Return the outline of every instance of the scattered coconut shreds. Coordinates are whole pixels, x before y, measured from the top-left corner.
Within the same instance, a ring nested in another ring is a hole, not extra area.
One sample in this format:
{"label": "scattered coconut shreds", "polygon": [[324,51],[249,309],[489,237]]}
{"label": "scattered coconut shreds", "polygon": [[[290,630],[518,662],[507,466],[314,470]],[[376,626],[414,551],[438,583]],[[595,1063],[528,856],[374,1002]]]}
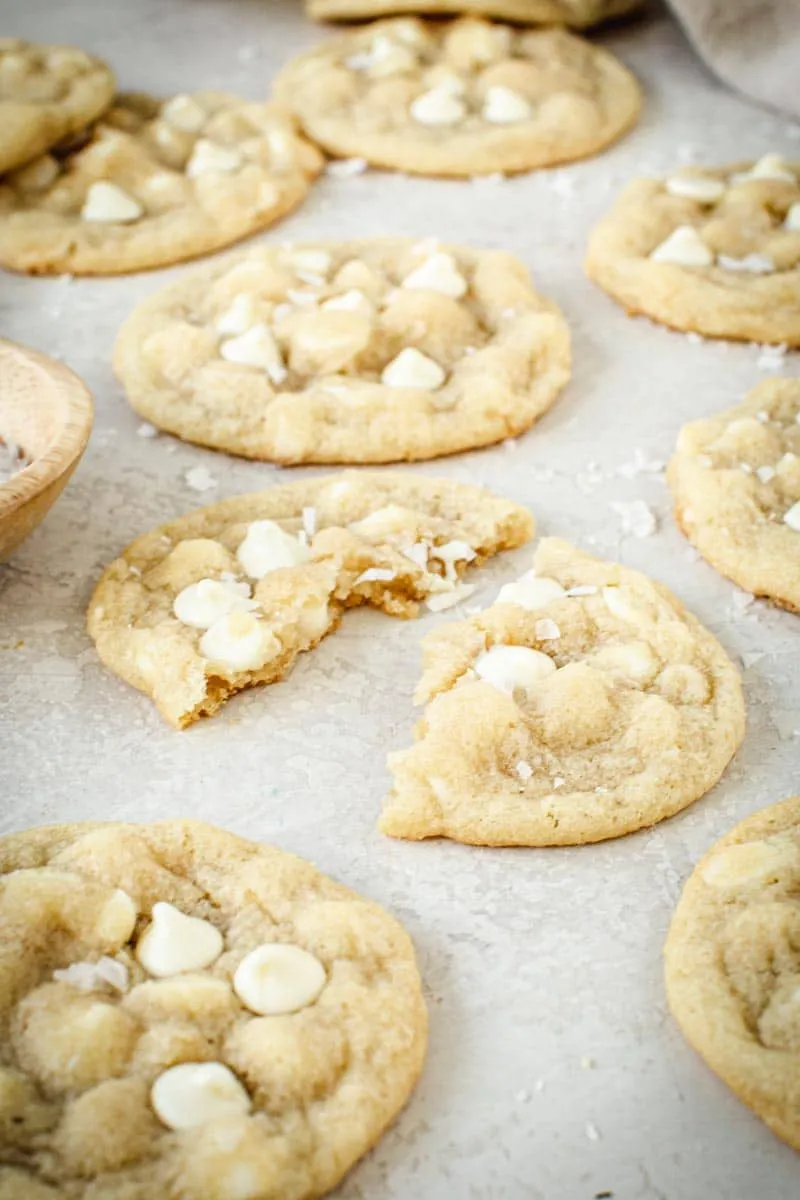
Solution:
{"label": "scattered coconut shreds", "polygon": [[459,584],[449,591],[435,594],[428,597],[426,601],[426,607],[433,612],[440,612],[455,606],[475,592],[475,584]]}
{"label": "scattered coconut shreds", "polygon": [[599,1131],[593,1123],[589,1122],[585,1128],[586,1135],[589,1140],[596,1142],[600,1140],[601,1136]]}
{"label": "scattered coconut shreds", "polygon": [[655,514],[642,500],[636,500],[629,502],[623,501],[611,502],[610,507],[621,519],[622,534],[628,534],[639,539],[649,537],[657,531],[657,522]]}
{"label": "scattered coconut shreds", "polygon": [[581,597],[596,594],[599,589],[593,585],[579,585],[568,589],[566,593],[568,597]]}
{"label": "scattered coconut shreds", "polygon": [[566,780],[562,777],[557,776],[553,780],[552,787],[556,790],[564,786]]}
{"label": "scattered coconut shreds", "polygon": [[53,979],[58,982],[62,982],[82,991],[92,991],[106,985],[120,992],[126,991],[129,984],[129,973],[125,964],[103,955],[96,963],[85,961],[74,963],[63,969],[58,969],[53,972]]}
{"label": "scattered coconut shreds", "polygon": [[326,173],[336,179],[348,179],[362,174],[368,170],[368,164],[366,159],[359,157],[332,161],[327,165]]}
{"label": "scattered coconut shreds", "polygon": [[303,529],[308,539],[313,537],[317,530],[317,518],[316,507],[303,507],[302,514]]}
{"label": "scattered coconut shreds", "polygon": [[217,487],[217,480],[206,467],[198,466],[188,470],[185,474],[184,478],[187,485],[193,490],[200,492],[210,491]]}
{"label": "scattered coconut shreds", "polygon": [[730,607],[731,613],[735,616],[744,615],[752,605],[756,597],[743,591],[736,591],[731,595],[730,602]]}
{"label": "scattered coconut shreds", "polygon": [[595,1060],[590,1056],[583,1056],[580,1061],[580,1065],[582,1069],[586,1070],[590,1070],[594,1069],[595,1065]]}
{"label": "scattered coconut shreds", "polygon": [[561,637],[561,631],[557,624],[550,618],[543,618],[536,621],[535,626],[535,633],[537,638],[543,640],[555,640]]}
{"label": "scattered coconut shreds", "polygon": [[392,570],[387,568],[371,567],[362,572],[354,581],[354,585],[371,582],[387,582],[392,580],[396,577],[396,573]]}
{"label": "scattered coconut shreds", "polygon": [[760,352],[756,362],[757,368],[769,372],[781,370],[785,364],[788,344],[784,343],[777,345],[764,345],[759,347]]}
{"label": "scattered coconut shreds", "polygon": [[237,54],[237,59],[241,62],[245,62],[252,61],[256,56],[257,58],[258,51],[257,47],[249,44],[245,44],[238,49]]}
{"label": "scattered coconut shreds", "polygon": [[743,669],[747,670],[760,661],[766,656],[764,652],[746,652],[741,655],[741,660]]}
{"label": "scattered coconut shreds", "polygon": [[534,1086],[535,1087],[535,1091],[540,1092],[544,1091],[545,1087],[545,1080],[540,1078],[536,1082]]}
{"label": "scattered coconut shreds", "polygon": [[136,431],[137,435],[138,436],[144,439],[151,439],[155,438],[159,435],[159,431],[155,426],[148,422],[142,422],[138,427]]}
{"label": "scattered coconut shreds", "polygon": [[691,344],[699,344],[704,343],[706,339],[701,334],[691,331],[685,335],[687,341]]}
{"label": "scattered coconut shreds", "polygon": [[647,454],[638,446],[634,451],[633,462],[618,466],[616,473],[625,478],[633,478],[642,474],[661,474],[665,469],[665,463],[661,460],[648,458]]}
{"label": "scattered coconut shreds", "polygon": [[520,760],[514,767],[515,772],[521,781],[528,781],[533,775],[533,771],[530,765],[526,762]]}
{"label": "scattered coconut shreds", "polygon": [[518,1102],[523,1103],[528,1102],[531,1098],[531,1094],[529,1090],[525,1089],[521,1089],[516,1093],[515,1098]]}

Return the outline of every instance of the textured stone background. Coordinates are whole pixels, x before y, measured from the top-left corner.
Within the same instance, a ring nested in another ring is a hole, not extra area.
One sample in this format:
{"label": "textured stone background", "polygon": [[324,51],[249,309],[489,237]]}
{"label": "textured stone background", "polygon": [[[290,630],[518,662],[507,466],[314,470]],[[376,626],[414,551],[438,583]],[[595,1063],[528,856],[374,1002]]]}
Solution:
{"label": "textured stone background", "polygon": [[[78,474],[44,526],[0,573],[0,829],[84,818],[144,819],[195,814],[296,852],[385,905],[406,923],[418,947],[432,1018],[428,1070],[406,1113],[339,1191],[343,1200],[588,1200],[607,1190],[618,1200],[782,1200],[797,1189],[797,1161],[694,1057],[666,1013],[661,971],[661,944],[683,880],[703,849],[740,817],[796,791],[800,712],[796,685],[799,618],[754,604],[695,558],[673,524],[661,476],[619,473],[640,449],[648,460],[667,458],[683,421],[730,406],[765,374],[757,347],[697,343],[641,320],[631,321],[581,275],[586,233],[628,177],[702,158],[720,162],[774,150],[800,157],[800,129],[721,90],[693,58],[679,32],[659,13],[601,36],[640,76],[648,94],[642,122],[623,142],[594,161],[502,182],[451,183],[374,173],[347,180],[323,179],[303,209],[269,235],[277,239],[391,233],[433,235],[511,249],[531,268],[540,287],[562,304],[574,332],[575,378],[555,409],[519,443],[416,468],[486,484],[532,506],[542,532],[557,533],[652,573],[674,589],[744,665],[751,727],[734,767],[712,795],[654,831],[597,847],[544,851],[497,851],[388,841],[375,832],[389,750],[407,744],[413,719],[409,696],[419,668],[418,638],[448,614],[405,625],[372,613],[355,615],[282,685],[236,699],[218,718],[179,735],[162,723],[147,701],[100,667],[83,627],[83,612],[98,572],[131,537],[206,501],[300,474],[225,458],[163,437],[145,442],[108,366],[114,333],[131,307],[175,272],[102,280],[0,278],[0,323],[6,335],[64,358],[94,390],[98,412],[93,440]],[[167,92],[220,87],[260,99],[285,57],[322,36],[289,0],[86,0],[56,6],[46,0],[2,1],[4,33],[81,44],[109,59],[124,87]],[[659,515],[659,532],[645,540],[624,536],[614,502],[642,499]],[[482,575],[481,602],[527,565],[528,552],[493,563]],[[196,466],[207,467],[217,486],[201,497],[184,478]],[[786,358],[785,373],[799,374],[797,355]]]}

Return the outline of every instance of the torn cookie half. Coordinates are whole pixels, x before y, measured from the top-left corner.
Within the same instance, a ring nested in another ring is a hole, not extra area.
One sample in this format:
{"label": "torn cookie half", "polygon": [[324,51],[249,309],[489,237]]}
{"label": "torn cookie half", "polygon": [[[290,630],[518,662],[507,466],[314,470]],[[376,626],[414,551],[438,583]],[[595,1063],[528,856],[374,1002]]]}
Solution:
{"label": "torn cookie half", "polygon": [[217,711],[227,698],[242,689],[282,679],[299,654],[312,648],[339,623],[344,609],[367,604],[399,617],[415,616],[422,602],[435,611],[455,605],[473,590],[461,581],[466,569],[502,550],[520,546],[533,535],[533,519],[527,510],[475,486],[393,472],[347,472],[232,498],[180,518],[134,541],[102,575],[89,605],[88,629],[106,666],[152,698],[162,715],[178,728]]}
{"label": "torn cookie half", "polygon": [[716,639],[663,586],[630,569],[593,558],[552,537],[538,544],[531,573],[502,588],[495,604],[478,615],[437,630],[424,640],[424,671],[415,698],[426,707],[412,746],[390,757],[395,786],[386,802],[379,828],[388,835],[414,839],[440,836],[481,845],[567,845],[613,838],[666,819],[701,797],[716,783],[744,737],[745,711],[738,671]]}

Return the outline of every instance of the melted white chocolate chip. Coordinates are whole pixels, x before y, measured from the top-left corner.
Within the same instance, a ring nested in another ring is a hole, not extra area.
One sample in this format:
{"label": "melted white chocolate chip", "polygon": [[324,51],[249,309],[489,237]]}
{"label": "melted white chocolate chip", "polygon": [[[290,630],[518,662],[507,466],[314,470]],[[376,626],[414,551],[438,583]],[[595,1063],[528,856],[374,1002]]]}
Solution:
{"label": "melted white chocolate chip", "polygon": [[515,692],[520,691],[526,694],[533,692],[547,677],[556,671],[556,665],[548,655],[527,647],[498,644],[478,656],[474,663],[474,669],[479,677],[497,689],[513,696]]}
{"label": "melted white chocolate chip", "polygon": [[678,227],[650,253],[650,259],[656,262],[674,264],[687,267],[703,267],[713,265],[714,255],[693,226],[683,225]]}
{"label": "melted white chocolate chip", "polygon": [[260,1015],[275,1015],[295,1012],[313,1003],[324,988],[327,978],[323,965],[314,955],[298,946],[275,943],[269,943],[258,947],[245,956],[237,968],[233,980],[234,991],[246,1008]]}
{"label": "melted white chocolate chip", "polygon": [[268,326],[263,323],[256,323],[243,333],[222,342],[219,349],[220,356],[228,362],[264,369],[275,383],[281,383],[287,374],[282,358],[280,350]]}
{"label": "melted white chocolate chip", "polygon": [[182,973],[200,970],[213,964],[222,952],[224,945],[223,936],[216,927],[204,919],[188,916],[169,903],[159,902],[153,905],[151,922],[139,938],[136,948],[136,957],[147,972],[157,978],[163,978]]}
{"label": "melted white chocolate chip", "polygon": [[482,111],[483,119],[492,124],[513,124],[529,119],[533,111],[532,107],[526,98],[517,92],[505,86],[492,86],[487,91]]}
{"label": "melted white chocolate chip", "polygon": [[144,214],[144,208],[137,200],[115,184],[104,180],[98,180],[89,185],[81,212],[81,218],[87,221],[128,223],[136,220]]}
{"label": "melted white chocolate chip", "polygon": [[265,623],[244,612],[234,612],[216,621],[204,634],[199,643],[200,653],[211,663],[229,672],[234,673],[259,669],[278,655],[282,649],[280,641]]}
{"label": "melted white chocolate chip", "polygon": [[226,147],[208,139],[198,138],[185,169],[188,178],[193,178],[210,173],[227,173],[237,170],[242,164],[242,158],[238,151],[230,147]]}
{"label": "melted white chocolate chip", "polygon": [[306,544],[271,520],[259,520],[251,523],[243,540],[237,550],[237,559],[250,578],[258,579],[277,569],[295,566],[308,561],[311,557],[311,551]]}
{"label": "melted white chocolate chip", "polygon": [[458,269],[452,256],[445,253],[434,253],[415,269],[403,280],[402,287],[406,289],[425,289],[435,291],[455,299],[460,299],[467,292],[468,284]]}
{"label": "melted white chocolate chip", "polygon": [[465,118],[467,110],[463,100],[445,83],[419,95],[410,105],[410,114],[417,123],[432,127],[448,127],[458,124]]}
{"label": "melted white chocolate chip", "polygon": [[381,381],[384,385],[395,388],[408,388],[432,390],[439,388],[446,378],[446,373],[438,363],[414,347],[406,347],[385,367],[381,375]]}
{"label": "melted white chocolate chip", "polygon": [[156,1115],[164,1125],[173,1130],[188,1129],[218,1121],[229,1116],[247,1114],[252,1106],[249,1095],[232,1071],[221,1062],[182,1063],[163,1072],[155,1081],[151,1090],[151,1102]]}
{"label": "melted white chocolate chip", "polygon": [[531,571],[514,582],[503,586],[497,596],[497,602],[515,604],[529,610],[534,611],[566,595],[564,588],[554,579],[547,577],[538,578]]}
{"label": "melted white chocolate chip", "polygon": [[247,583],[228,580],[222,581],[206,578],[186,587],[176,596],[173,606],[174,615],[184,624],[194,628],[206,630],[219,619],[233,612],[249,612],[258,608],[257,602],[250,599],[250,587]]}
{"label": "melted white chocolate chip", "polygon": [[178,94],[162,105],[160,112],[161,118],[180,130],[191,133],[198,132],[206,122],[207,116],[206,112],[194,97],[184,94]]}

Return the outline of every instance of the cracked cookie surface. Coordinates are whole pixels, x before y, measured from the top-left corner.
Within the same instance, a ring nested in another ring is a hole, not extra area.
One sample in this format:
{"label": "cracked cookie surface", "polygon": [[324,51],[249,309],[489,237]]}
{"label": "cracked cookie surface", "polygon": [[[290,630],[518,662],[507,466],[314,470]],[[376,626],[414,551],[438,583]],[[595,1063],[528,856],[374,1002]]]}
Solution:
{"label": "cracked cookie surface", "polygon": [[716,337],[800,346],[800,162],[787,162],[776,154],[765,154],[759,161],[718,168],[682,168],[666,178],[632,181],[590,235],[586,265],[587,274],[632,315],[643,314],[675,329]]}
{"label": "cracked cookie surface", "polygon": [[523,432],[552,404],[570,374],[569,331],[559,310],[535,291],[526,268],[509,254],[443,245],[431,239],[378,238],[369,240],[258,247],[194,270],[140,304],[122,327],[114,351],[114,368],[135,410],[156,425],[187,440],[248,457],[288,462],[370,463],[429,458],[488,444]]}
{"label": "cracked cookie surface", "polygon": [[717,782],[744,736],[745,713],[738,671],[714,637],[663,586],[630,569],[590,557],[558,539],[547,538],[536,549],[533,573],[502,589],[495,604],[477,616],[446,626],[424,639],[424,671],[414,699],[427,705],[412,747],[389,757],[395,785],[386,802],[379,828],[388,835],[416,839],[439,836],[482,845],[569,845],[616,837],[663,820],[697,800]]}
{"label": "cracked cookie surface", "polygon": [[800,1151],[800,1108],[798,1104],[798,1061],[800,1050],[800,797],[794,797],[747,817],[709,851],[696,867],[685,886],[673,919],[665,949],[666,983],[670,1008],[684,1035],[709,1066],[778,1136]]}
{"label": "cracked cookie surface", "polygon": [[323,162],[318,150],[298,135],[293,120],[283,108],[214,92],[177,95],[163,102],[142,94],[120,95],[98,124],[61,152],[45,155],[0,180],[0,264],[27,273],[116,274],[167,265],[216,250],[267,227],[301,203]]}
{"label": "cracked cookie surface", "polygon": [[586,28],[626,14],[640,7],[640,0],[399,0],[343,0],[306,0],[306,10],[312,18],[320,20],[369,20],[402,12],[423,15],[463,14],[473,12],[479,16],[528,24],[563,24],[576,28]]}
{"label": "cracked cookie surface", "polygon": [[800,609],[800,381],[776,378],[757,385],[741,404],[716,416],[691,423],[682,429],[667,475],[674,502],[677,523],[695,547],[712,566],[747,591],[796,612]]}
{"label": "cracked cookie surface", "polygon": [[0,38],[0,172],[7,172],[36,158],[98,117],[111,102],[114,94],[114,77],[103,62],[79,49],[67,46],[33,44],[17,38]]}
{"label": "cracked cookie surface", "polygon": [[354,29],[299,56],[284,67],[275,84],[275,96],[296,114],[307,135],[333,155],[365,158],[375,165],[424,175],[467,176],[499,172],[521,172],[593,155],[619,137],[637,120],[641,92],[632,74],[611,54],[561,29],[525,31],[469,17],[441,24],[401,17]]}
{"label": "cracked cookie surface", "polygon": [[477,487],[400,473],[361,471],[303,481],[225,500],[172,522],[134,541],[102,575],[89,606],[88,628],[105,665],[152,698],[163,717],[180,728],[217,711],[229,696],[246,688],[280,680],[301,653],[312,648],[339,623],[344,609],[369,604],[397,617],[414,617],[423,601],[435,612],[454,605],[474,590],[460,579],[468,567],[532,537],[534,521],[525,509]]}
{"label": "cracked cookie surface", "polygon": [[0,1018],[5,1048],[0,1073],[0,1194],[7,1200],[146,1200],[168,1196],[191,1200],[306,1200],[327,1193],[378,1138],[405,1103],[423,1066],[427,1020],[411,941],[393,917],[294,856],[195,821],[168,821],[145,825],[79,823],[32,830],[0,839],[0,920],[4,949],[0,966]]}

